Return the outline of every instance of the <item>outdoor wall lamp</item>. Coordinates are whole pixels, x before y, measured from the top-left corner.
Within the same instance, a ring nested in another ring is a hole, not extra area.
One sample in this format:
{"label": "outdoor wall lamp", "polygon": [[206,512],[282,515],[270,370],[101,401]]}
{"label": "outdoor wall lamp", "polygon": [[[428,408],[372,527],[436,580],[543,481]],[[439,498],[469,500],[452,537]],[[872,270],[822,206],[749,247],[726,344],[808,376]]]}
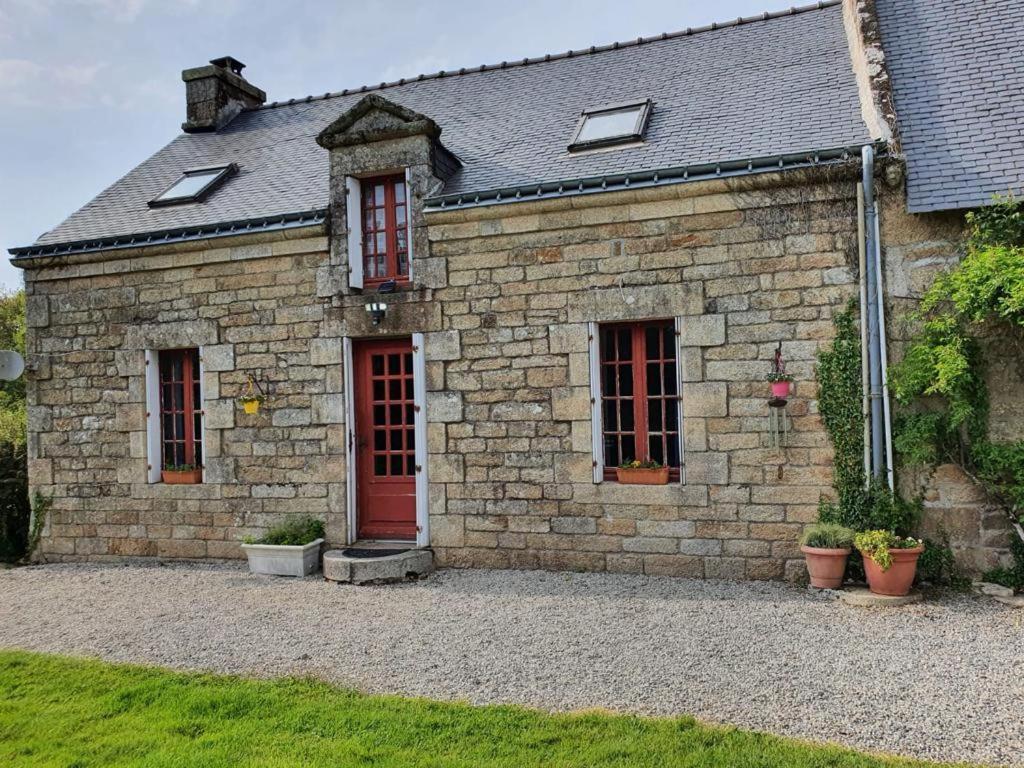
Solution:
{"label": "outdoor wall lamp", "polygon": [[379,326],[385,317],[387,308],[387,303],[376,301],[366,303],[365,308],[371,318],[372,324],[375,326]]}

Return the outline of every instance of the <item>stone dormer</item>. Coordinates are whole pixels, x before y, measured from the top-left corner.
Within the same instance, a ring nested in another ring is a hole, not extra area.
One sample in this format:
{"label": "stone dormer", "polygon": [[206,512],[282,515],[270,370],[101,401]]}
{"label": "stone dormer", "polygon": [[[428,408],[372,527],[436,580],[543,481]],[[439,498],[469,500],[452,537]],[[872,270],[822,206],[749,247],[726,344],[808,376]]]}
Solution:
{"label": "stone dormer", "polygon": [[[448,178],[460,167],[459,160],[440,143],[441,128],[433,119],[374,94],[366,96],[339,117],[318,135],[317,143],[329,151],[330,175],[331,262],[332,274],[323,293],[370,291],[381,279],[363,265],[363,209],[366,184],[379,179],[398,180],[398,186],[389,191],[389,205],[394,196],[405,199],[405,208],[401,207],[408,246],[406,267],[409,275],[397,277],[398,289],[434,288],[444,286],[444,265],[431,257],[423,211],[423,199],[439,192]],[[404,192],[398,190],[404,177]]]}

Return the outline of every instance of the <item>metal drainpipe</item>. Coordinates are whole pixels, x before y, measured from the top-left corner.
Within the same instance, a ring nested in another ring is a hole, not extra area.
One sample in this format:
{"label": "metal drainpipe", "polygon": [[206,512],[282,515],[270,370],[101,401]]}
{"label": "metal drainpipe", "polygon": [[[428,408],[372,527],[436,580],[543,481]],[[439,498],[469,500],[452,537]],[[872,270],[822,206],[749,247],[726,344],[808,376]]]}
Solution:
{"label": "metal drainpipe", "polygon": [[[867,264],[867,298],[869,385],[871,444],[871,476],[880,478],[885,470],[883,446],[884,442],[884,421],[882,396],[881,350],[878,307],[880,297],[877,271],[872,264]],[[862,179],[864,194],[866,252],[869,260],[874,260],[876,244],[874,178],[874,152],[872,146],[863,146],[862,151]]]}
{"label": "metal drainpipe", "polygon": [[871,444],[870,415],[868,347],[867,276],[868,270],[867,266],[864,191],[864,183],[858,183],[856,188],[858,209],[858,249],[860,316],[861,383],[862,390],[861,416],[863,424],[863,465],[865,488],[871,475]]}
{"label": "metal drainpipe", "polygon": [[890,398],[888,386],[887,359],[887,340],[884,301],[884,289],[880,231],[880,218],[876,201],[874,214],[874,257],[878,298],[877,305],[879,333],[879,346],[881,370],[883,419],[885,444],[886,478],[890,490],[894,490],[894,475],[892,451],[892,436]]}

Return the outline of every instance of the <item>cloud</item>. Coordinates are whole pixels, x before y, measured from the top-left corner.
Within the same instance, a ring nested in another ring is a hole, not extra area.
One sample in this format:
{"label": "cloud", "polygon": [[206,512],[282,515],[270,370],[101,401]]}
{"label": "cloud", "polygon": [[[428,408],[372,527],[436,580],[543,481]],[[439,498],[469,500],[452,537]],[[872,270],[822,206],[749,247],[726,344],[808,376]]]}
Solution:
{"label": "cloud", "polygon": [[93,87],[97,81],[97,76],[106,65],[100,62],[46,65],[24,58],[0,59],[0,104],[19,107],[54,106],[66,108],[81,106],[91,101]]}

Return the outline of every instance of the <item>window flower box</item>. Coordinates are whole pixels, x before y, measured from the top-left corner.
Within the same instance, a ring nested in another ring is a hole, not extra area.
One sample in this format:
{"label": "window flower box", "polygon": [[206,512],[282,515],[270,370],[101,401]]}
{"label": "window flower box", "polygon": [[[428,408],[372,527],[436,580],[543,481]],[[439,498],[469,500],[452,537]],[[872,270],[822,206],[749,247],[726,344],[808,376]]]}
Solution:
{"label": "window flower box", "polygon": [[241,545],[246,554],[250,572],[256,574],[302,577],[316,572],[319,568],[320,552],[324,539],[318,538],[304,545],[289,545],[251,544],[245,543]]}
{"label": "window flower box", "polygon": [[668,483],[669,477],[669,468],[653,462],[641,462],[635,461],[621,466],[616,469],[617,479],[620,484],[657,485],[664,485]]}
{"label": "window flower box", "polygon": [[181,467],[168,467],[161,471],[161,481],[165,484],[200,484],[202,481],[202,467],[183,466]]}
{"label": "window flower box", "polygon": [[261,574],[300,577],[309,575],[319,570],[321,545],[324,541],[325,531],[323,521],[310,517],[296,518],[292,517],[271,528],[264,537],[256,540],[247,537],[241,545],[247,556],[250,572],[254,574]]}

